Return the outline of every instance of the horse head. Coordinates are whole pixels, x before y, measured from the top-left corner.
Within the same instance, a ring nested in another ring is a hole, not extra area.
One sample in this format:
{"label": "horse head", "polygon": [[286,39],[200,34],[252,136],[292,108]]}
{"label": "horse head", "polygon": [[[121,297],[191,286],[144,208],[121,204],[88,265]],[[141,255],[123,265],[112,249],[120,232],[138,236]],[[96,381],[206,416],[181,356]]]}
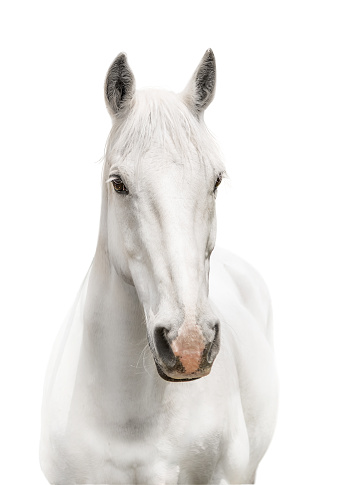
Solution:
{"label": "horse head", "polygon": [[215,95],[216,67],[213,52],[208,49],[185,90],[179,94],[155,90],[135,91],[135,78],[123,53],[115,59],[108,72],[105,84],[105,99],[113,124],[107,145],[104,179],[102,226],[109,258],[118,275],[127,283],[134,286],[145,313],[148,340],[160,377],[172,381],[192,380],[207,375],[219,350],[220,340],[220,323],[209,304],[209,260],[215,244],[216,232],[215,199],[224,171],[217,148],[204,123],[203,114]]}

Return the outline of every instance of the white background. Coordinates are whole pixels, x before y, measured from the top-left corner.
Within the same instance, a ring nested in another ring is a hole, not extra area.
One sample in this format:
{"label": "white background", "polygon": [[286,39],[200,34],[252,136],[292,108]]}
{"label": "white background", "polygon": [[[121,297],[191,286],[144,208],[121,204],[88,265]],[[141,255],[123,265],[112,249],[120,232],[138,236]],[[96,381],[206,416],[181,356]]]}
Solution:
{"label": "white background", "polygon": [[108,66],[120,51],[125,51],[139,87],[160,86],[176,91],[183,89],[207,48],[212,47],[217,58],[218,80],[216,99],[206,113],[206,122],[220,144],[230,178],[220,187],[218,199],[218,244],[231,249],[257,267],[271,290],[275,320],[275,343],[281,386],[279,421],[274,440],[259,469],[258,483],[262,485],[356,483],[353,461],[355,457],[355,414],[356,236],[355,231],[356,19],[353,1],[187,1],[172,2],[138,1],[64,2],[9,2],[1,11],[1,229],[2,320],[1,325],[1,434],[2,447],[1,484],[46,484],[37,463],[42,385],[52,342],[88,268],[96,246],[100,206],[101,159],[111,123],[103,102],[103,81]]}

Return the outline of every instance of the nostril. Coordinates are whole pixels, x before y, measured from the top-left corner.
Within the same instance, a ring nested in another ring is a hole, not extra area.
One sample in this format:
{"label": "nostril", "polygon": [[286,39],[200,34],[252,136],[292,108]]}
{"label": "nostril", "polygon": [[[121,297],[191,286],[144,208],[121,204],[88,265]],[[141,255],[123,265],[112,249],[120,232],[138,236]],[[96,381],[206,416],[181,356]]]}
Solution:
{"label": "nostril", "polygon": [[154,338],[156,350],[158,355],[164,364],[168,367],[174,367],[176,362],[176,358],[171,347],[167,338],[167,334],[168,330],[164,327],[157,327],[154,332]]}
{"label": "nostril", "polygon": [[210,365],[213,362],[217,355],[219,351],[220,345],[220,327],[219,323],[216,323],[213,329],[215,333],[213,340],[211,343],[210,348],[207,355],[207,360]]}

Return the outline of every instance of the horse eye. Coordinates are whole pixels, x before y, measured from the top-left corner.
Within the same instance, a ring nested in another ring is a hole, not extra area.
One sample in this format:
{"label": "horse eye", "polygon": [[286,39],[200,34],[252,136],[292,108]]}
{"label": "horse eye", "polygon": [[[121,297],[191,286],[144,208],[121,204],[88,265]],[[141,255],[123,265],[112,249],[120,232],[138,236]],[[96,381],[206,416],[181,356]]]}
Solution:
{"label": "horse eye", "polygon": [[128,194],[129,192],[121,178],[117,178],[113,180],[112,181],[112,182],[114,189],[117,193],[124,194]]}
{"label": "horse eye", "polygon": [[222,179],[222,175],[220,173],[215,183],[214,190],[214,192],[221,183]]}

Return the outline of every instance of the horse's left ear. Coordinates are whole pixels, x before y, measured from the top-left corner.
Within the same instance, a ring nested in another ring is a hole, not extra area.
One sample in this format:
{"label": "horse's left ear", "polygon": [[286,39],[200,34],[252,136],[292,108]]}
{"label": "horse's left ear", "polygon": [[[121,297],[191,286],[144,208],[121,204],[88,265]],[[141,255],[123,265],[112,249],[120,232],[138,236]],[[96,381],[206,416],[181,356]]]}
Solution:
{"label": "horse's left ear", "polygon": [[135,91],[135,81],[134,76],[128,64],[126,54],[124,53],[120,53],[113,62],[108,71],[105,83],[105,99],[107,107],[111,115],[116,115],[121,111],[128,107]]}
{"label": "horse's left ear", "polygon": [[192,78],[183,92],[183,98],[188,107],[196,114],[200,115],[209,105],[214,98],[216,82],[216,65],[214,53],[210,48],[205,53],[199,65],[194,73]]}

